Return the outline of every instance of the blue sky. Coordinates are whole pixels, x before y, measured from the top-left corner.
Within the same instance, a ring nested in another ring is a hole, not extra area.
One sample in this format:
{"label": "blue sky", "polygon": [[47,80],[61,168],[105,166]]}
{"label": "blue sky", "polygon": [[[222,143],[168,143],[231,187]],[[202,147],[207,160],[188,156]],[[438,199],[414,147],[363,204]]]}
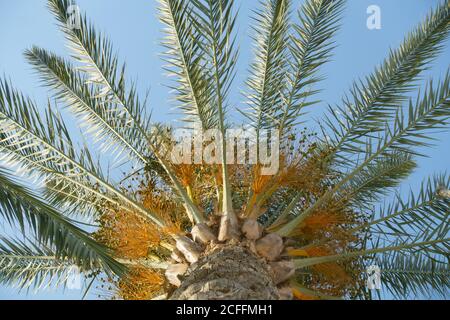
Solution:
{"label": "blue sky", "polygon": [[[343,25],[336,39],[338,45],[332,62],[321,69],[326,78],[320,87],[326,89],[319,95],[324,102],[314,107],[309,114],[309,118],[319,118],[324,111],[327,104],[338,103],[340,98],[347,92],[353,80],[366,75],[385,57],[390,47],[397,47],[405,36],[439,1],[433,0],[349,0],[344,16]],[[157,0],[79,0],[78,4],[95,22],[97,28],[109,35],[119,53],[121,58],[127,62],[129,76],[138,81],[142,94],[150,88],[150,104],[155,120],[172,121],[175,117],[168,102],[169,94],[165,85],[169,84],[162,70],[162,62],[159,56],[162,50],[158,43],[162,36],[160,32],[161,26],[157,19]],[[0,73],[10,77],[17,87],[44,105],[48,93],[39,85],[36,77],[22,55],[24,50],[32,45],[38,45],[60,54],[66,54],[63,36],[58,30],[52,17],[46,8],[46,0],[0,0],[0,38],[2,39],[0,51]],[[252,58],[250,40],[250,21],[251,10],[257,7],[258,0],[235,0],[240,9],[239,28],[240,57],[231,102],[237,107],[242,106],[242,97],[239,92],[247,75],[248,65]],[[417,171],[402,185],[401,190],[416,189],[424,177],[450,169],[450,134],[447,130],[434,136],[439,139],[435,147],[425,151],[430,157],[419,159]],[[450,56],[450,43],[447,43],[446,49],[427,74],[426,78],[443,76],[449,66]],[[367,7],[374,4],[381,8],[382,29],[378,30],[370,30],[366,27]],[[28,298],[50,299],[54,298],[69,299],[76,299],[81,296],[79,291],[55,291],[28,296]],[[13,290],[0,287],[0,299],[27,298],[25,294],[18,294]],[[303,0],[293,0],[294,6],[299,7]]]}

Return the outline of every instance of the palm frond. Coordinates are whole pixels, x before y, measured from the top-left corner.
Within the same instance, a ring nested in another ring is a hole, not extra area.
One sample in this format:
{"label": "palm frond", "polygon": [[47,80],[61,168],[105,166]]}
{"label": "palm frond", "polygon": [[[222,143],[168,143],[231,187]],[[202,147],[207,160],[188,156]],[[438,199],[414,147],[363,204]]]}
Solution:
{"label": "palm frond", "polygon": [[370,228],[374,232],[381,234],[387,234],[391,232],[397,236],[409,236],[414,229],[418,234],[435,229],[437,225],[448,220],[450,213],[450,198],[438,194],[442,188],[450,189],[450,179],[446,174],[436,176],[422,183],[419,193],[415,194],[412,190],[406,201],[402,199],[401,195],[397,194],[392,202],[381,208],[372,220],[352,231],[355,231],[366,228]]}
{"label": "palm frond", "polygon": [[25,290],[34,289],[35,291],[44,290],[50,287],[56,287],[65,286],[70,277],[74,276],[74,272],[77,271],[75,261],[57,259],[55,253],[50,249],[45,247],[41,248],[29,241],[12,240],[0,237],[0,282],[4,285],[15,287],[21,290]]}
{"label": "palm frond", "polygon": [[147,159],[148,150],[146,150],[146,138],[140,139],[136,139],[136,131],[130,129],[128,117],[123,111],[116,107],[108,101],[99,96],[99,90],[92,86],[87,84],[82,75],[76,71],[74,66],[54,54],[50,53],[43,49],[34,47],[24,52],[27,59],[35,68],[43,83],[50,88],[54,90],[56,99],[60,100],[69,110],[75,114],[80,121],[81,125],[87,127],[86,133],[91,135],[97,143],[101,144],[101,150],[115,154],[119,157],[124,151],[132,157],[145,163]]}
{"label": "palm frond", "polygon": [[431,293],[439,295],[445,299],[448,295],[450,284],[450,270],[448,266],[448,261],[437,261],[424,256],[419,253],[412,255],[397,254],[384,254],[374,260],[375,264],[380,267],[383,289],[390,293],[395,299],[407,299],[412,296],[427,295]]}
{"label": "palm frond", "polygon": [[52,195],[65,194],[65,199],[77,204],[87,200],[93,205],[100,205],[106,202],[128,210],[135,210],[158,225],[163,225],[162,221],[154,214],[145,209],[133,199],[123,193],[107,182],[95,165],[86,149],[80,154],[76,153],[63,121],[49,110],[46,116],[47,122],[43,121],[34,102],[24,96],[5,81],[1,80],[0,85],[0,138],[0,150],[2,154],[2,160],[8,162],[13,165],[18,164],[26,170],[31,175],[36,174],[36,178],[41,181],[48,182],[47,186]]}
{"label": "palm frond", "polygon": [[314,265],[338,261],[343,261],[357,257],[374,255],[374,254],[390,252],[408,252],[408,254],[419,251],[431,254],[437,254],[445,256],[448,251],[450,244],[450,238],[445,238],[443,237],[438,239],[407,243],[396,243],[390,246],[376,248],[363,250],[362,251],[346,252],[339,254],[327,256],[300,259],[296,259],[295,262],[296,268],[300,269],[309,267]]}
{"label": "palm frond", "polygon": [[202,37],[199,41],[201,44],[202,53],[206,62],[206,67],[210,70],[212,83],[211,88],[212,99],[211,103],[215,103],[219,120],[218,126],[225,128],[225,116],[227,104],[227,99],[230,87],[234,78],[234,74],[238,53],[235,42],[236,41],[234,30],[237,16],[234,11],[234,0],[223,0],[219,1],[207,0],[193,0],[191,3],[193,8],[192,11],[194,22],[194,26]]}
{"label": "palm frond", "polygon": [[364,140],[358,139],[364,135],[382,130],[385,121],[391,118],[397,112],[399,105],[407,99],[407,93],[417,88],[417,81],[421,73],[428,68],[429,64],[442,50],[443,44],[449,33],[450,19],[450,8],[447,1],[443,1],[439,7],[429,14],[423,23],[410,33],[399,48],[390,52],[389,56],[380,67],[376,68],[374,72],[363,81],[354,84],[350,96],[343,100],[343,107],[339,107],[337,111],[330,108],[331,117],[325,119],[333,137],[331,143],[334,149],[334,153],[328,157],[329,161],[336,153],[342,157],[342,163],[349,163],[347,154],[360,153],[364,147]]}
{"label": "palm frond", "polygon": [[121,274],[124,270],[121,264],[114,260],[110,255],[109,250],[95,241],[84,231],[76,226],[59,212],[55,209],[47,204],[31,191],[24,187],[12,181],[12,177],[5,170],[0,170],[0,214],[12,225],[18,224],[23,231],[28,227],[33,231],[38,242],[44,246],[48,246],[54,248],[55,252],[55,257],[59,259],[70,259],[75,262],[86,270],[90,270],[94,268],[101,268],[110,273]]}
{"label": "palm frond", "polygon": [[263,8],[255,12],[254,22],[255,22],[253,39],[255,43],[254,54],[255,52],[255,60],[250,67],[250,76],[246,83],[248,90],[246,97],[248,101],[249,110],[242,112],[245,117],[249,119],[250,123],[258,132],[263,129],[272,127],[274,123],[275,114],[283,103],[283,94],[285,83],[285,75],[287,71],[287,54],[288,40],[290,0],[267,0],[259,3]]}
{"label": "palm frond", "polygon": [[410,175],[417,166],[411,155],[403,152],[394,151],[383,155],[367,165],[367,167],[349,181],[336,196],[338,203],[345,204],[350,204],[356,208],[370,208],[375,202],[379,200],[381,196],[385,196],[404,179]]}
{"label": "palm frond", "polygon": [[[233,209],[231,194],[231,185],[228,174],[227,159],[226,132],[226,121],[227,99],[228,93],[234,77],[234,70],[237,59],[237,51],[235,48],[235,43],[234,28],[236,20],[236,16],[234,12],[234,0],[222,0],[218,1],[210,0],[193,0],[192,2],[194,9],[196,26],[203,37],[202,53],[207,57],[210,68],[212,82],[211,91],[212,95],[211,102],[216,108],[218,120],[217,127],[220,131],[222,136],[219,146],[222,166],[222,213],[223,217],[221,226],[231,226],[233,230],[237,228],[237,219]],[[227,232],[219,232],[221,240],[230,236]]]}
{"label": "palm frond", "polygon": [[287,235],[301,222],[323,204],[330,199],[350,181],[362,172],[375,160],[381,156],[393,151],[399,151],[409,154],[415,154],[413,147],[428,145],[425,141],[431,138],[423,133],[442,128],[445,128],[449,121],[450,117],[450,72],[447,72],[444,80],[435,89],[431,80],[427,91],[423,96],[418,98],[414,105],[410,100],[408,111],[408,117],[405,117],[400,109],[395,118],[395,122],[392,127],[386,126],[384,137],[373,147],[371,143],[366,144],[365,158],[332,188],[326,192],[310,207],[278,231],[282,235]]}
{"label": "palm frond", "polygon": [[[82,65],[76,68],[87,76],[84,80],[86,84],[92,83],[99,88],[96,98],[105,100],[105,107],[110,112],[123,117],[121,133],[133,147],[134,153],[140,158],[148,152],[146,142],[147,134],[150,128],[150,118],[145,108],[145,102],[140,99],[133,84],[128,89],[125,72],[125,64],[121,65],[110,41],[104,34],[97,32],[86,16],[80,17],[80,25],[72,29],[68,25],[69,14],[68,7],[76,3],[72,0],[48,0],[48,6],[58,21],[61,29],[64,33],[72,51],[72,57]],[[113,118],[109,117],[110,126],[115,128]],[[129,137],[135,137],[130,141]]]}
{"label": "palm frond", "polygon": [[192,9],[186,0],[160,0],[160,8],[159,6],[160,19],[166,27],[164,30],[166,36],[162,42],[162,44],[167,50],[164,55],[164,61],[168,64],[165,68],[168,73],[177,76],[176,85],[171,87],[176,94],[176,98],[179,104],[177,106],[186,116],[184,120],[188,123],[193,124],[199,122],[203,131],[217,126],[217,110],[211,106],[210,99],[211,83],[204,60],[202,56],[201,43],[201,37],[194,26]]}
{"label": "palm frond", "polygon": [[322,78],[318,73],[321,66],[329,61],[331,57],[332,51],[335,47],[333,37],[339,29],[339,23],[346,0],[310,0],[305,2],[298,12],[300,24],[293,24],[294,33],[291,37],[289,51],[292,58],[291,66],[288,72],[288,81],[289,85],[284,95],[284,100],[283,107],[276,116],[279,126],[281,136],[291,128],[298,124],[298,118],[305,107],[318,103],[318,101],[309,101],[310,97],[319,92],[313,88]]}
{"label": "palm frond", "polygon": [[[83,65],[79,70],[87,77],[74,70],[73,66],[57,56],[47,53],[41,49],[26,53],[32,63],[36,66],[49,86],[57,90],[57,96],[66,100],[70,107],[84,123],[89,124],[89,130],[97,140],[104,141],[103,147],[111,152],[111,148],[121,147],[118,151],[123,151],[145,164],[149,164],[151,152],[155,156],[170,176],[177,191],[183,199],[190,214],[201,221],[201,215],[193,203],[186,195],[177,178],[165,160],[157,156],[157,146],[150,144],[153,140],[149,131],[150,127],[149,119],[145,119],[145,113],[133,88],[126,94],[124,68],[118,68],[118,58],[113,52],[111,43],[102,34],[98,34],[85,16],[81,18],[80,28],[73,29],[68,27],[67,22],[69,17],[67,9],[73,2],[66,0],[49,0],[49,7],[56,17],[73,50],[73,57]],[[150,217],[161,226],[160,221],[156,221],[151,213]],[[112,152],[119,156],[120,152]],[[139,211],[143,211],[142,206]]]}

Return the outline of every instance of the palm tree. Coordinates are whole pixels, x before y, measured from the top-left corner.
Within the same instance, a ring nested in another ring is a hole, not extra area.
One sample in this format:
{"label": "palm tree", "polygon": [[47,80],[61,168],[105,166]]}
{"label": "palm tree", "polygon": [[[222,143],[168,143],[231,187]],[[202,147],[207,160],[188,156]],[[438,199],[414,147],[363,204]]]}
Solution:
{"label": "palm tree", "polygon": [[[0,150],[3,167],[0,171],[0,214],[23,238],[0,238],[0,282],[24,288],[41,288],[47,284],[65,285],[71,267],[77,265],[91,286],[95,279],[106,282],[104,294],[118,299],[301,299],[372,298],[365,282],[367,266],[378,265],[383,287],[397,299],[433,292],[445,296],[449,287],[449,229],[450,179],[446,173],[425,179],[420,191],[406,199],[396,192],[391,204],[379,205],[414,169],[419,147],[429,146],[432,132],[448,127],[450,116],[450,72],[441,81],[432,81],[411,100],[410,95],[418,90],[420,76],[441,51],[450,31],[450,1],[444,0],[369,76],[356,82],[337,107],[330,107],[318,133],[297,130],[307,107],[321,103],[315,99],[321,79],[319,68],[330,60],[346,0],[306,0],[296,13],[290,0],[264,0],[256,13],[254,26],[255,56],[246,85],[246,108],[239,110],[256,136],[248,143],[258,145],[271,129],[280,136],[279,171],[273,175],[263,175],[264,164],[229,164],[229,158],[237,152],[227,153],[226,129],[230,128],[228,98],[238,54],[235,38],[236,15],[233,0],[160,0],[159,15],[167,33],[164,39],[166,70],[175,79],[171,86],[185,128],[200,130],[216,129],[217,163],[178,164],[170,160],[169,151],[174,143],[174,127],[151,122],[145,99],[140,98],[134,84],[126,81],[125,66],[121,65],[109,40],[83,15],[77,28],[68,24],[70,0],[47,1],[71,49],[72,62],[35,46],[24,53],[52,94],[45,112],[5,80],[0,81]],[[74,143],[58,109],[61,104],[78,119],[84,138],[117,162],[124,178],[117,183],[105,172],[104,161],[91,154],[88,143]],[[22,177],[12,176],[11,169],[20,170]],[[23,186],[33,180],[33,189]],[[297,14],[297,23],[290,18]]]}

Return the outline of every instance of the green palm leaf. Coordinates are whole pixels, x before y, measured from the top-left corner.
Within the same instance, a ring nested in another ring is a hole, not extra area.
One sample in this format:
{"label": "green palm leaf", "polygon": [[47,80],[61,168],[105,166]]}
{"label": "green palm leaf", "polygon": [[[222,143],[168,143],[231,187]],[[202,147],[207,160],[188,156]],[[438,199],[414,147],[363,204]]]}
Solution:
{"label": "green palm leaf", "polygon": [[330,108],[331,117],[325,120],[334,136],[331,142],[335,153],[343,153],[342,163],[349,163],[349,158],[344,154],[353,154],[362,152],[365,145],[364,139],[358,139],[365,135],[382,130],[386,121],[396,115],[399,106],[407,99],[407,93],[417,88],[417,81],[421,73],[428,68],[429,63],[442,51],[444,41],[448,38],[450,22],[450,8],[446,0],[437,9],[428,15],[424,22],[408,35],[400,47],[390,52],[389,56],[380,67],[376,68],[374,72],[363,81],[354,84],[350,96],[344,100],[343,107],[339,107],[337,112]]}
{"label": "green palm leaf", "polygon": [[126,138],[134,137],[135,139],[128,139],[135,149],[134,151],[138,157],[147,153],[146,142],[147,134],[150,128],[150,118],[145,109],[145,101],[141,101],[136,92],[136,88],[133,84],[127,90],[127,85],[125,73],[125,65],[120,65],[111,43],[103,34],[97,33],[94,27],[85,16],[80,19],[80,25],[76,28],[70,28],[67,23],[69,18],[69,14],[68,10],[69,6],[75,3],[70,0],[48,0],[48,6],[58,21],[61,29],[64,33],[70,45],[73,58],[83,65],[77,68],[87,76],[84,82],[94,84],[100,89],[96,97],[103,98],[109,103],[108,108],[110,112],[121,114],[124,119],[123,122],[127,125],[123,129],[122,135]]}
{"label": "green palm leaf", "polygon": [[446,175],[439,175],[422,183],[419,193],[416,195],[412,190],[407,200],[403,200],[401,196],[397,194],[392,202],[381,208],[372,220],[352,231],[356,231],[366,228],[370,228],[375,232],[380,234],[392,232],[398,236],[408,236],[413,229],[418,233],[426,232],[426,230],[434,229],[440,223],[447,220],[450,213],[450,199],[440,195],[440,189],[450,189],[450,178]]}
{"label": "green palm leaf", "polygon": [[366,168],[356,175],[343,186],[341,191],[335,197],[341,205],[350,204],[356,208],[369,208],[379,200],[381,196],[385,196],[404,179],[408,177],[416,168],[416,164],[411,155],[403,152],[394,151],[394,152],[385,154],[369,163]]}
{"label": "green palm leaf", "polygon": [[282,104],[283,100],[282,92],[284,91],[287,56],[288,36],[289,25],[288,21],[290,1],[286,0],[275,0],[271,1],[266,1],[261,3],[262,9],[256,12],[253,41],[255,42],[254,54],[255,52],[255,61],[251,64],[250,71],[250,76],[246,83],[249,92],[245,95],[249,105],[249,110],[242,114],[249,119],[252,126],[257,129],[257,135],[260,130],[272,127],[274,122],[275,114]]}
{"label": "green palm leaf", "polygon": [[445,255],[450,244],[450,238],[441,238],[433,240],[429,239],[425,241],[420,241],[408,243],[394,243],[389,246],[363,250],[362,251],[346,252],[339,254],[327,256],[301,259],[295,260],[295,264],[298,269],[306,268],[314,265],[332,262],[341,261],[363,256],[370,256],[378,253],[395,252],[406,252],[410,254],[419,250],[430,254],[436,254]]}
{"label": "green palm leaf", "polygon": [[84,231],[76,226],[58,211],[47,204],[31,191],[20,185],[12,181],[12,177],[6,171],[0,170],[0,214],[12,225],[18,224],[24,233],[28,226],[32,230],[40,244],[54,248],[55,252],[55,257],[59,259],[70,259],[86,270],[90,270],[96,268],[101,268],[110,273],[121,274],[124,270],[122,266],[110,256],[109,250],[96,242]]}
{"label": "green palm leaf", "polygon": [[290,38],[290,67],[288,71],[288,81],[289,85],[284,95],[283,107],[281,108],[276,117],[279,124],[280,136],[282,136],[299,123],[298,118],[305,107],[318,103],[318,101],[309,101],[309,99],[319,91],[313,87],[323,78],[318,74],[320,67],[330,60],[334,46],[333,37],[339,29],[339,23],[346,0],[310,0],[305,2],[298,12],[300,24],[293,24],[294,33]]}
{"label": "green palm leaf", "polygon": [[448,261],[439,261],[433,260],[420,254],[411,255],[397,254],[384,254],[373,262],[380,267],[382,284],[393,297],[397,299],[407,299],[412,296],[426,295],[432,292],[436,293],[445,299],[448,295],[448,291],[450,287],[450,270],[448,266]]}
{"label": "green palm leaf", "polygon": [[37,178],[42,181],[50,182],[47,186],[54,200],[58,200],[58,195],[65,195],[64,199],[76,204],[82,204],[88,199],[94,207],[105,202],[118,206],[127,210],[135,210],[157,224],[163,225],[162,221],[155,215],[144,208],[133,199],[118,190],[105,180],[101,173],[96,169],[87,150],[83,150],[81,154],[76,153],[62,119],[56,116],[50,111],[46,114],[48,121],[44,122],[41,118],[34,103],[13,88],[5,81],[0,81],[0,121],[1,125],[0,130],[1,137],[0,146],[4,160],[21,165],[28,174],[37,174]]}
{"label": "green palm leaf", "polygon": [[0,240],[0,282],[4,285],[12,286],[16,287],[20,290],[27,289],[41,290],[53,285],[53,287],[64,286],[74,270],[75,264],[69,260],[65,260],[57,259],[54,252],[50,249],[46,248],[40,248],[30,241],[9,240],[2,237]]}
{"label": "green palm leaf", "polygon": [[85,79],[70,63],[43,49],[33,47],[32,49],[26,50],[25,55],[27,59],[35,68],[44,84],[55,91],[55,97],[67,106],[80,120],[82,125],[87,127],[87,134],[91,134],[104,152],[111,152],[119,157],[124,152],[133,157],[145,163],[148,156],[148,148],[146,136],[140,139],[136,139],[135,130],[130,128],[128,116],[122,111],[100,95],[100,91],[96,88],[87,84]]}
{"label": "green palm leaf", "polygon": [[[217,115],[218,119],[217,126],[221,133],[221,141],[219,141],[221,152],[221,164],[227,164],[226,127],[227,96],[234,77],[234,70],[237,59],[237,51],[234,44],[235,43],[234,28],[236,20],[236,16],[234,12],[234,0],[222,0],[218,1],[208,0],[193,0],[192,2],[195,21],[195,25],[203,36],[202,54],[207,58],[207,62],[211,73],[211,102],[216,108]],[[228,174],[228,169],[227,165],[222,165],[222,210],[223,222],[221,226],[229,225],[233,229],[237,229],[237,219],[233,209],[231,194],[231,186]],[[223,240],[230,237],[227,230],[226,232],[219,232],[219,238]]]}
{"label": "green palm leaf", "polygon": [[393,151],[400,151],[411,154],[415,154],[413,147],[428,145],[423,141],[431,139],[422,133],[446,127],[450,118],[450,72],[448,72],[445,78],[435,90],[431,81],[427,91],[423,96],[416,101],[415,105],[410,101],[408,112],[408,119],[403,115],[401,111],[397,113],[393,127],[386,127],[385,131],[385,136],[374,147],[369,143],[366,145],[365,158],[330,190],[329,190],[310,207],[278,231],[282,235],[288,235],[291,231],[317,208],[330,199],[350,181],[362,172],[375,160],[379,157]]}
{"label": "green palm leaf", "polygon": [[206,130],[217,126],[217,110],[211,106],[211,86],[210,75],[204,70],[207,70],[205,59],[202,56],[202,37],[193,25],[194,19],[191,6],[185,0],[161,0],[159,9],[160,19],[166,26],[165,31],[166,36],[162,44],[167,50],[164,56],[164,61],[168,64],[166,69],[170,75],[174,74],[177,76],[176,85],[171,87],[176,94],[176,98],[179,103],[177,106],[185,115],[185,121],[191,124],[200,123],[202,129]]}

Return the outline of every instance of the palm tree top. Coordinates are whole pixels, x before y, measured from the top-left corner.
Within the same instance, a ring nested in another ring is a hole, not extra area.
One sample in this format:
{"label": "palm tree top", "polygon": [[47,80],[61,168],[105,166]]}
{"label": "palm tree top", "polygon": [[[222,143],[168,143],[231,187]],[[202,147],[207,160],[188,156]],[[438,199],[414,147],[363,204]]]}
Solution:
{"label": "palm tree top", "polygon": [[[52,278],[58,286],[65,283],[74,265],[86,276],[88,290],[96,280],[107,283],[106,297],[129,299],[224,297],[220,291],[204,292],[194,281],[202,263],[216,264],[213,260],[240,254],[272,284],[261,291],[245,287],[241,297],[300,299],[373,298],[366,284],[366,269],[373,264],[380,268],[383,287],[396,298],[432,292],[445,296],[448,291],[448,271],[450,180],[446,173],[425,179],[418,194],[412,193],[406,199],[396,192],[399,183],[412,173],[424,147],[431,146],[432,134],[448,127],[450,119],[450,72],[420,88],[421,77],[444,48],[450,29],[450,2],[442,0],[368,76],[356,80],[337,106],[329,107],[316,132],[299,129],[309,107],[323,105],[317,98],[323,78],[320,68],[332,59],[336,35],[342,23],[346,0],[306,0],[302,5],[290,0],[262,0],[253,17],[254,58],[243,91],[244,107],[235,108],[229,103],[239,54],[236,28],[237,9],[233,0],[159,0],[159,17],[164,27],[164,69],[170,77],[169,87],[183,128],[196,137],[216,132],[210,144],[215,162],[195,161],[195,145],[184,150],[191,162],[177,163],[170,152],[176,145],[176,127],[153,121],[145,99],[127,77],[126,70],[107,35],[97,30],[84,12],[73,26],[70,0],[48,0],[48,8],[56,19],[71,52],[68,59],[33,45],[23,53],[51,94],[45,110],[15,88],[9,80],[0,79],[0,217],[24,235],[24,239],[0,237],[0,283],[39,288]],[[256,149],[256,163],[230,163],[242,150],[230,148],[229,129],[234,128],[230,114],[239,114],[243,121],[238,127],[252,132],[245,146]],[[279,169],[267,176],[260,151],[269,144]],[[73,137],[59,108],[69,110],[81,130],[81,139]],[[114,161],[112,176],[92,148]],[[24,180],[12,175],[11,169],[24,173]],[[379,204],[394,193],[391,203]],[[201,141],[201,151],[208,143]],[[113,179],[123,173],[121,181]]]}

